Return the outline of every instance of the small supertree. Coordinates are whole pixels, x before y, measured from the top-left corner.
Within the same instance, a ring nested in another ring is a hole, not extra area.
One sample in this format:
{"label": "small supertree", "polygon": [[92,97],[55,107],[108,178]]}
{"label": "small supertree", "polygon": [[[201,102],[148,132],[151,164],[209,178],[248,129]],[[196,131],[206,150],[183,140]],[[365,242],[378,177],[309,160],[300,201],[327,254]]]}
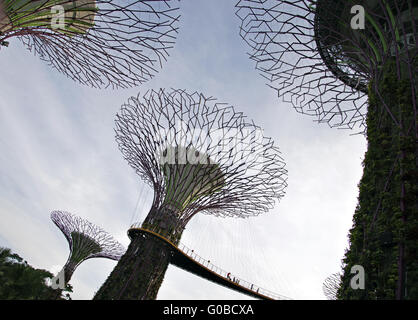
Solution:
{"label": "small supertree", "polygon": [[174,1],[162,0],[34,0],[0,0],[0,47],[9,45],[8,38],[19,37],[26,47],[55,69],[79,83],[98,88],[108,87],[117,88],[133,87],[150,79],[157,72],[168,55],[168,51],[174,44],[178,28],[178,8],[170,6]]}
{"label": "small supertree", "polygon": [[[407,295],[413,299],[418,297],[418,251],[417,171],[417,103],[418,45],[418,2],[411,0],[366,0],[361,2],[349,0],[241,0],[237,4],[237,15],[242,21],[241,36],[251,47],[250,58],[256,61],[256,67],[285,100],[292,103],[297,111],[314,116],[317,120],[338,128],[360,128],[365,131],[368,141],[368,150],[365,157],[363,178],[360,184],[359,204],[354,215],[354,226],[350,233],[350,247],[344,260],[345,266],[341,284],[340,298],[402,299]],[[366,271],[367,289],[354,291],[350,289],[350,268],[357,264],[363,265]]]}
{"label": "small supertree", "polygon": [[93,258],[106,258],[118,261],[126,250],[123,246],[104,230],[86,220],[65,211],[53,211],[51,214],[51,218],[54,223],[63,233],[69,243],[70,253],[68,258],[61,272],[63,272],[64,284],[65,285],[69,282],[76,268],[85,260]]}
{"label": "small supertree", "polygon": [[[180,90],[164,91],[166,90],[148,91],[144,96],[132,97],[122,108],[116,119],[116,139],[125,158],[139,176],[152,187],[154,194],[153,204],[148,215],[142,224],[142,228],[158,233],[173,243],[178,243],[186,225],[194,215],[200,212],[221,217],[248,217],[258,215],[271,209],[276,201],[283,196],[286,183],[286,172],[283,161],[278,150],[271,139],[263,137],[261,129],[247,120],[232,107],[197,93],[190,93]],[[131,243],[127,251],[98,292],[95,299],[155,299],[170,260],[170,249],[158,239],[136,232],[134,228],[129,231]]]}
{"label": "small supertree", "polygon": [[337,300],[337,293],[341,283],[341,275],[338,273],[334,273],[325,279],[322,289],[324,294],[328,300]]}

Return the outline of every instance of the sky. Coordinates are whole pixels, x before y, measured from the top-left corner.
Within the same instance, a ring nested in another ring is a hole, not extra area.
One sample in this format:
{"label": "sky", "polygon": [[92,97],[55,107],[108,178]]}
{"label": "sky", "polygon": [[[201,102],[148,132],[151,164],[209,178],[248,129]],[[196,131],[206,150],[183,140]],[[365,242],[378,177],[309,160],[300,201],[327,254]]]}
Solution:
{"label": "sky", "polygon": [[[23,47],[19,40],[11,39],[9,47],[0,49],[0,246],[9,247],[35,267],[58,272],[65,263],[69,253],[68,245],[63,235],[50,219],[51,210],[64,210],[83,217],[105,229],[124,245],[128,246],[127,230],[132,222],[147,213],[152,193],[123,159],[114,138],[114,118],[123,102],[150,89],[175,88],[197,91],[232,105],[265,130],[263,135],[273,138],[285,161],[288,172],[288,185],[285,196],[270,212],[248,219],[219,218],[197,214],[186,227],[181,242],[219,267],[259,286],[294,299],[324,299],[322,284],[326,277],[341,270],[341,260],[348,245],[347,237],[357,202],[357,186],[362,174],[361,164],[366,148],[366,139],[352,131],[333,129],[295,111],[292,106],[282,101],[255,69],[254,63],[248,58],[246,44],[239,38],[239,20],[234,14],[234,1],[216,0],[182,0],[181,19],[178,38],[169,58],[155,78],[136,88],[116,90],[100,90],[82,86],[59,74]],[[156,299],[252,299],[244,295],[197,277],[170,265]],[[117,263],[111,260],[98,258],[84,261],[74,273],[71,283],[74,289],[72,299],[91,299]]]}

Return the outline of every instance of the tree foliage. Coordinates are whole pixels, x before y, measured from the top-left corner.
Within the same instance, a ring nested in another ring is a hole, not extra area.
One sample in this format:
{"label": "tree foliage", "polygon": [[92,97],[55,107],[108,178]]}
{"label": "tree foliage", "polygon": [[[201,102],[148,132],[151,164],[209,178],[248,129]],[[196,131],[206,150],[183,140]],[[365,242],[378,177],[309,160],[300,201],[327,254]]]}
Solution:
{"label": "tree foliage", "polygon": [[12,252],[9,248],[0,247],[0,299],[7,300],[33,300],[62,299],[70,299],[69,292],[73,292],[71,286],[67,286],[65,290],[58,292],[47,284],[47,279],[51,279],[53,276],[49,271],[34,268],[25,260],[17,254]]}

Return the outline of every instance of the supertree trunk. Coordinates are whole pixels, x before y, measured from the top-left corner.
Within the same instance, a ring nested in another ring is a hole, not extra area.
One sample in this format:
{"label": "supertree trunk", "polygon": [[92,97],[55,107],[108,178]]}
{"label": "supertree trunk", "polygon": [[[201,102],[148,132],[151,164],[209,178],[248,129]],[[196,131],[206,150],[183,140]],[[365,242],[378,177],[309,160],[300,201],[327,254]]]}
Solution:
{"label": "supertree trunk", "polygon": [[[383,82],[379,89],[381,98],[398,118],[398,126],[392,122],[391,130],[394,138],[394,151],[397,157],[394,164],[396,170],[393,182],[394,188],[393,193],[396,197],[392,209],[394,216],[394,222],[392,226],[392,231],[395,235],[397,250],[397,277],[395,291],[395,299],[400,300],[418,297],[415,291],[417,280],[416,272],[417,263],[416,244],[418,239],[417,234],[417,207],[416,203],[417,195],[416,166],[417,156],[416,115],[413,106],[417,104],[416,97],[416,87],[404,68],[396,68],[394,62],[390,62],[383,68]],[[409,270],[410,280],[408,286],[407,275]]]}
{"label": "supertree trunk", "polygon": [[157,294],[162,282],[169,263],[170,252],[167,246],[157,239],[152,237],[147,237],[137,236],[132,241],[127,251],[101,288],[94,297],[95,300],[108,300],[112,299],[133,300],[151,300],[156,299]]}
{"label": "supertree trunk", "polygon": [[[414,101],[416,106],[416,88],[411,87],[410,81],[401,81],[399,84],[398,99],[399,109],[399,174],[400,194],[399,198],[400,220],[400,233],[398,259],[398,278],[396,292],[396,299],[401,300],[409,298],[410,294],[412,299],[417,299],[418,296],[414,289],[408,293],[407,274],[409,270],[410,273],[410,283],[416,286],[417,255],[416,244],[418,240],[417,227],[416,228],[418,211],[416,200],[418,196],[417,189],[417,173],[416,169],[417,162],[416,117],[411,106]],[[412,95],[407,93],[412,92]]]}
{"label": "supertree trunk", "polygon": [[[342,286],[339,292],[339,299],[414,299],[418,298],[416,287],[417,279],[417,234],[418,226],[416,200],[417,195],[416,176],[416,120],[412,107],[415,90],[411,90],[411,83],[409,79],[399,79],[394,64],[389,62],[382,71],[382,78],[376,91],[370,84],[369,105],[367,117],[367,129],[368,149],[364,162],[364,172],[360,184],[359,203],[354,216],[354,225],[350,233],[351,246],[345,257],[346,264]],[[354,290],[350,287],[351,267],[356,264],[362,264],[366,273],[366,290]],[[382,112],[384,102],[400,123],[396,125],[387,112]]]}
{"label": "supertree trunk", "polygon": [[[127,251],[95,296],[94,300],[155,300],[170,261],[171,252],[169,247],[162,241],[156,237],[145,234],[141,234],[130,232],[131,242]],[[142,227],[148,230],[156,232],[165,238],[177,244],[183,231],[183,227],[175,227],[178,223],[173,219],[173,215],[168,210],[152,210],[143,223]]]}
{"label": "supertree trunk", "polygon": [[70,281],[75,270],[78,267],[78,263],[77,263],[73,261],[69,261],[64,267],[64,274],[65,284],[66,284]]}

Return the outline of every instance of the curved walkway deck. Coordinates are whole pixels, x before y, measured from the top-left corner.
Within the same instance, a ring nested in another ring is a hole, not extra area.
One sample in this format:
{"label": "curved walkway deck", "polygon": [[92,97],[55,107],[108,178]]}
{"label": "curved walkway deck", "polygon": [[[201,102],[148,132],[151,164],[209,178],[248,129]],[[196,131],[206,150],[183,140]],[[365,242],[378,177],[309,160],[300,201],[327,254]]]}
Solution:
{"label": "curved walkway deck", "polygon": [[290,298],[275,293],[248,282],[235,276],[232,274],[214,265],[210,261],[199,256],[194,251],[182,244],[176,245],[158,233],[133,225],[128,231],[129,238],[136,234],[143,234],[150,235],[162,241],[171,248],[172,255],[170,263],[189,272],[213,282],[244,294],[260,299],[277,300],[290,300]]}

